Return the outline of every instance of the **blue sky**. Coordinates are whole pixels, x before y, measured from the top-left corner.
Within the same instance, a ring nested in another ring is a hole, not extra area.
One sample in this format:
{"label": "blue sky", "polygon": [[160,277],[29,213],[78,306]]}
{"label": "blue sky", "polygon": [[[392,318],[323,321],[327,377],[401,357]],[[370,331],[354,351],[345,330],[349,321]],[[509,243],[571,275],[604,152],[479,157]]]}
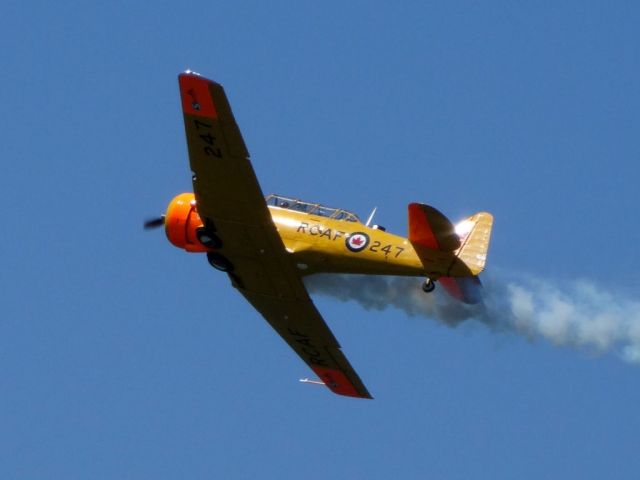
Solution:
{"label": "blue sky", "polygon": [[171,248],[161,232],[142,232],[143,218],[162,212],[173,195],[191,188],[176,76],[189,67],[224,84],[265,192],[282,193],[353,210],[364,217],[378,205],[377,221],[395,233],[406,233],[406,205],[414,200],[434,205],[456,221],[479,210],[492,211],[496,220],[485,281],[503,283],[514,277],[548,285],[585,311],[596,307],[572,296],[578,280],[600,290],[604,311],[639,321],[637,251],[640,233],[635,214],[639,157],[640,65],[637,4],[633,2],[447,2],[446,6],[428,3],[342,2],[182,2],[9,2],[0,6],[0,35],[3,44],[0,131],[3,154],[1,184],[4,199],[0,341],[0,477],[4,479],[341,478],[638,478],[640,367],[623,361],[616,341],[606,351],[557,344],[537,332],[527,336],[514,329],[494,332],[472,319],[455,328],[393,308],[380,311],[318,295],[316,303],[376,400],[361,401],[334,396],[325,389],[297,382],[311,373],[238,293],[200,257]]}

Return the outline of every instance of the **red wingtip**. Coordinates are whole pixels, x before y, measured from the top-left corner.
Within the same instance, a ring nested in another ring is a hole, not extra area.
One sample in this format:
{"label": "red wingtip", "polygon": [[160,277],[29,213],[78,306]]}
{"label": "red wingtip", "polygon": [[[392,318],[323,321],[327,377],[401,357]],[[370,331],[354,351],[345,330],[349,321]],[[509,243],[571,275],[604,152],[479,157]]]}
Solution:
{"label": "red wingtip", "polygon": [[360,394],[344,374],[344,373],[339,370],[316,366],[312,368],[325,385],[331,389],[334,393],[346,396],[362,398],[371,398]]}
{"label": "red wingtip", "polygon": [[209,87],[210,81],[199,75],[188,71],[179,75],[179,81],[182,104],[183,112],[187,114],[211,118],[217,118],[217,113]]}

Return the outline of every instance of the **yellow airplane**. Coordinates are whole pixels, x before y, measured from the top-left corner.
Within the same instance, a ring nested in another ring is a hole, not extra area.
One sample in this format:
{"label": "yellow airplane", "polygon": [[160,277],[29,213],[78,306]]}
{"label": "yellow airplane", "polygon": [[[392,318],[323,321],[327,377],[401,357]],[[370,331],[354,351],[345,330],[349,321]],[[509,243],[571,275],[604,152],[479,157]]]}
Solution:
{"label": "yellow airplane", "polygon": [[454,226],[445,216],[433,207],[417,203],[408,205],[409,234],[406,238],[386,232],[382,227],[362,223],[357,216],[349,211],[276,195],[264,196],[250,162],[248,153],[222,86],[191,71],[178,75],[194,192],[180,194],[171,201],[164,216],[145,222],[145,229],[164,225],[168,239],[172,244],[189,252],[205,253],[211,266],[228,274],[232,284],[258,311],[333,392],[351,397],[372,398],[363,383],[342,352],[340,346],[311,300],[302,280],[303,276],[321,272],[424,277],[423,291],[431,292],[437,280],[449,294],[466,303],[480,302],[478,274],[484,269],[493,221],[491,214],[480,212]]}

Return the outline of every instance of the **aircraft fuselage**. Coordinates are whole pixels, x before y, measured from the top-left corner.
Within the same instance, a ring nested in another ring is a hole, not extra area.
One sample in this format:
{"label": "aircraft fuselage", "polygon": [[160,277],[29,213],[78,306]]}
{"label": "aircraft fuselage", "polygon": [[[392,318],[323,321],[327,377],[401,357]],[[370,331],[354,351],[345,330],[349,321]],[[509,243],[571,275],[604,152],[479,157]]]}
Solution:
{"label": "aircraft fuselage", "polygon": [[303,274],[326,272],[415,276],[425,276],[424,268],[412,245],[406,238],[375,228],[369,227],[359,222],[333,219],[311,213],[299,212],[279,207],[269,206],[272,218],[288,252],[294,256],[297,266]]}

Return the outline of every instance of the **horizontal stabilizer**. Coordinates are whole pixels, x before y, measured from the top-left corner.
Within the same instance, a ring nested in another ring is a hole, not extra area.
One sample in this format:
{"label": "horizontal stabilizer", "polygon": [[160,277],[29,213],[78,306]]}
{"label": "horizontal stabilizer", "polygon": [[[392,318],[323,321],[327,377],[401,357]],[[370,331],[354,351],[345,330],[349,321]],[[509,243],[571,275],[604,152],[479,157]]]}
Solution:
{"label": "horizontal stabilizer", "polygon": [[471,276],[469,277],[440,277],[439,282],[448,294],[464,303],[471,304],[477,304],[481,302],[482,298],[482,286],[478,276]]}
{"label": "horizontal stabilizer", "polygon": [[453,225],[441,212],[434,208],[424,204],[412,203],[408,205],[409,225],[409,240],[412,244],[417,245],[431,249],[446,252],[452,252],[460,247],[461,243]]}

